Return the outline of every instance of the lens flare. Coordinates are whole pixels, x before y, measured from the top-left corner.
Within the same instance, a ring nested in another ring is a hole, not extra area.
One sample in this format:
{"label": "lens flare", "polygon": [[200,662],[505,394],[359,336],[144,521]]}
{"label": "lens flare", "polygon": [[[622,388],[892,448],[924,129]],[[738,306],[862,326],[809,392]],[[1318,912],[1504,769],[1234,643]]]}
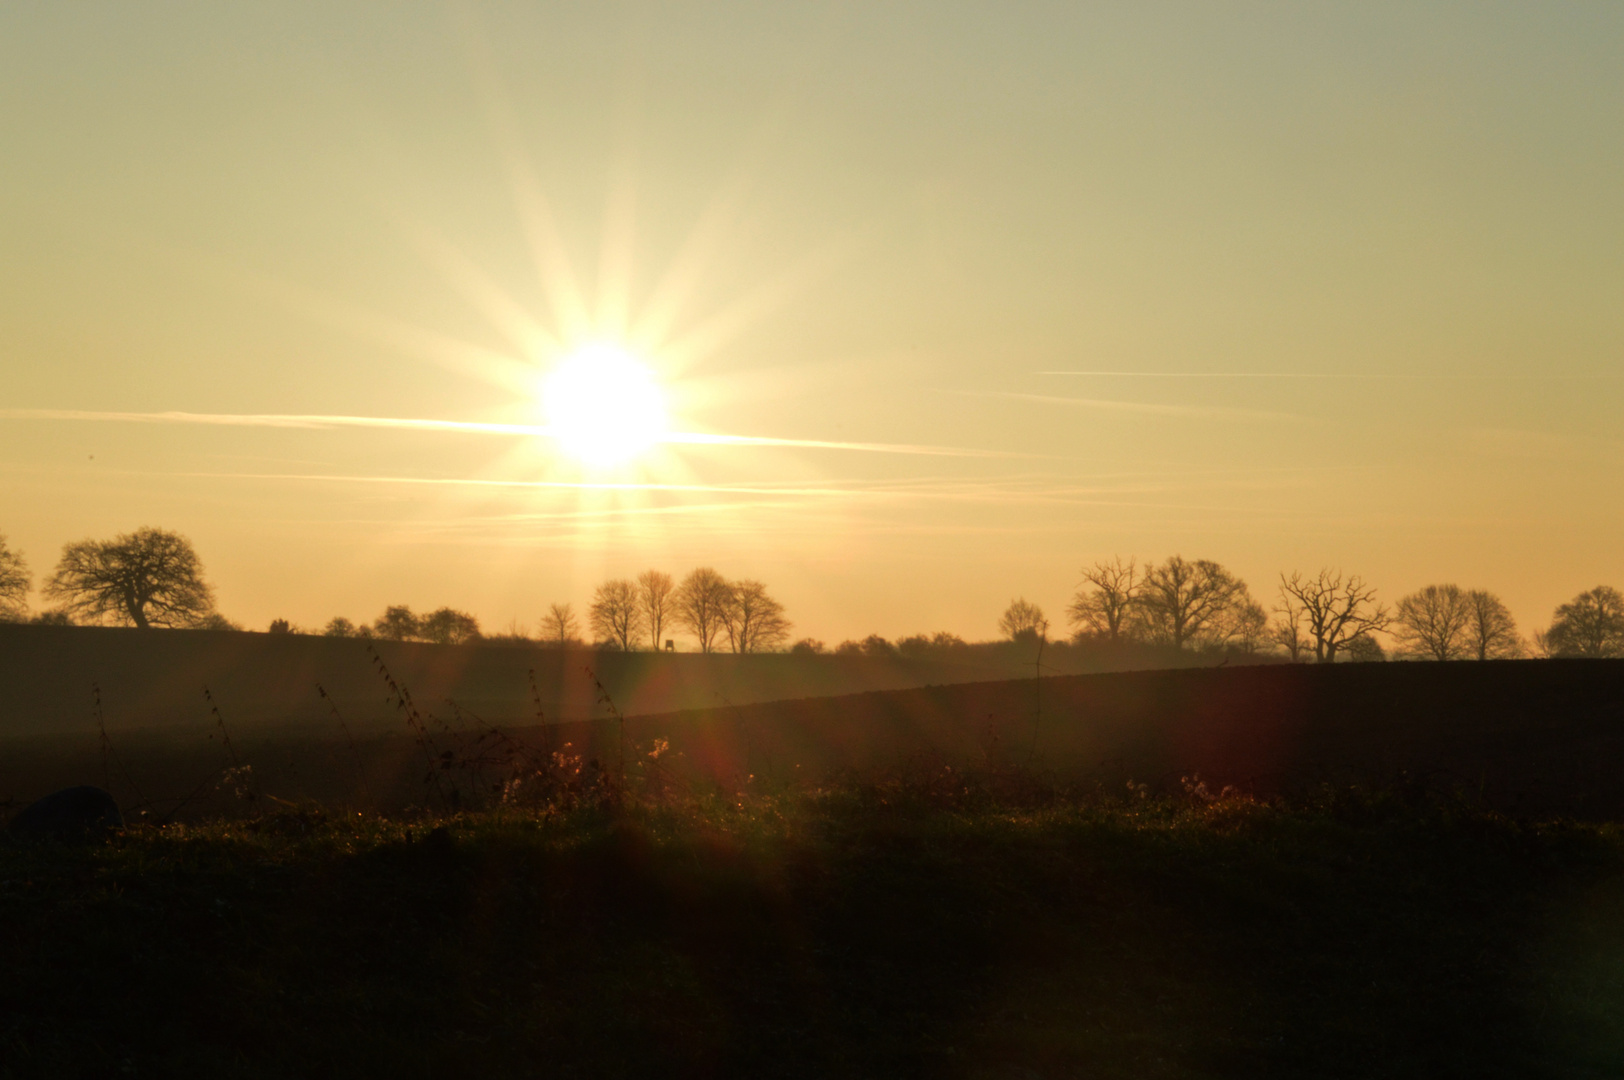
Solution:
{"label": "lens flare", "polygon": [[584,464],[595,467],[608,467],[627,463],[661,441],[668,427],[665,396],[653,371],[618,346],[594,342],[571,353],[547,377],[542,388],[542,404],[549,428],[565,451]]}

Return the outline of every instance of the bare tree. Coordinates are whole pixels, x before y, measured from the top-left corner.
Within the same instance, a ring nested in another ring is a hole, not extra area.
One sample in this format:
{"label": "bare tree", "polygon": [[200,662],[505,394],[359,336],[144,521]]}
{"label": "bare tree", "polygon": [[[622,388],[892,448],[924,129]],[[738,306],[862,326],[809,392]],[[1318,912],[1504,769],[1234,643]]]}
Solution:
{"label": "bare tree", "polygon": [[10,550],[4,536],[0,534],[0,622],[19,621],[26,619],[28,611],[27,596],[31,588],[31,578],[26,561],[21,554]]}
{"label": "bare tree", "polygon": [[657,570],[648,570],[636,578],[644,621],[649,631],[652,649],[658,651],[661,647],[665,625],[670,617],[674,590],[674,582],[670,575]]}
{"label": "bare tree", "polygon": [[718,636],[726,638],[729,650],[735,653],[739,652],[739,633],[741,625],[735,609],[736,601],[734,582],[725,582],[721,597],[719,610],[722,629]]}
{"label": "bare tree", "polygon": [[[869,635],[860,642],[844,642],[836,649],[837,653],[845,653],[856,652],[866,656],[875,657],[893,657],[899,654],[895,645],[878,633]],[[847,650],[848,644],[855,647]]]}
{"label": "bare tree", "polygon": [[1301,662],[1309,646],[1308,634],[1305,626],[1304,609],[1290,594],[1283,594],[1273,609],[1274,618],[1270,625],[1268,633],[1272,642],[1285,650],[1292,662]]}
{"label": "bare tree", "polygon": [[424,640],[439,644],[462,644],[477,641],[482,637],[477,619],[472,615],[448,607],[444,607],[422,617],[419,626],[419,634]]}
{"label": "bare tree", "polygon": [[1232,605],[1221,621],[1221,632],[1214,636],[1215,643],[1227,644],[1231,648],[1247,656],[1252,656],[1264,650],[1271,642],[1268,613],[1248,594]]}
{"label": "bare tree", "polygon": [[571,604],[566,602],[562,604],[556,603],[551,604],[548,613],[541,618],[541,634],[543,639],[550,641],[562,648],[579,641],[579,625]]}
{"label": "bare tree", "polygon": [[1041,639],[1047,634],[1048,622],[1039,606],[1022,598],[1014,599],[999,620],[998,625],[1000,630],[1013,641],[1020,641],[1028,638]]}
{"label": "bare tree", "polygon": [[624,651],[632,651],[634,639],[640,636],[643,626],[643,613],[636,584],[626,579],[613,579],[598,586],[588,612],[591,628],[599,640],[611,643]]}
{"label": "bare tree", "polygon": [[374,636],[384,640],[405,641],[417,640],[421,635],[421,619],[406,605],[394,605],[386,608],[385,612],[374,621],[372,629]]}
{"label": "bare tree", "polygon": [[724,611],[728,600],[729,588],[725,579],[712,568],[697,568],[687,575],[673,595],[675,620],[697,638],[702,654],[711,652],[718,634],[724,630]]}
{"label": "bare tree", "polygon": [[204,581],[202,566],[190,542],[179,534],[148,526],[108,541],[87,540],[66,545],[55,571],[42,590],[45,595],[62,601],[66,613],[98,620],[109,616],[137,627],[194,627],[203,623],[214,611],[213,589]]}
{"label": "bare tree", "polygon": [[1551,627],[1546,632],[1547,647],[1552,655],[1562,657],[1624,657],[1624,595],[1612,587],[1598,586],[1557,607]]}
{"label": "bare tree", "polygon": [[1313,641],[1316,661],[1334,663],[1337,653],[1356,639],[1384,629],[1390,621],[1387,609],[1375,601],[1375,590],[1365,585],[1356,574],[1344,578],[1341,572],[1322,569],[1317,576],[1309,578],[1295,571],[1289,579],[1281,574],[1281,593],[1301,606],[1308,633]]}
{"label": "bare tree", "polygon": [[743,580],[731,584],[721,613],[732,650],[738,653],[750,653],[768,651],[782,644],[787,638],[791,624],[784,618],[782,605],[767,594],[765,585],[761,581]]}
{"label": "bare tree", "polygon": [[1093,635],[1114,643],[1124,638],[1129,631],[1133,606],[1141,585],[1135,560],[1131,558],[1125,562],[1118,555],[1110,562],[1100,562],[1081,572],[1083,580],[1068,609],[1069,621],[1075,633]]}
{"label": "bare tree", "polygon": [[1175,554],[1162,564],[1147,566],[1134,606],[1134,615],[1143,625],[1147,637],[1180,648],[1196,644],[1206,635],[1223,635],[1227,618],[1237,604],[1250,599],[1244,582],[1212,560],[1187,561]]}
{"label": "bare tree", "polygon": [[1480,661],[1499,658],[1513,658],[1523,654],[1523,644],[1514,619],[1505,605],[1497,596],[1484,590],[1471,590],[1465,594],[1468,608],[1467,640],[1468,648]]}
{"label": "bare tree", "polygon": [[1378,662],[1385,661],[1387,657],[1379,642],[1371,634],[1362,634],[1350,640],[1345,647],[1344,651],[1349,661],[1359,663]]}
{"label": "bare tree", "polygon": [[1467,655],[1469,625],[1471,613],[1465,592],[1453,584],[1427,586],[1398,600],[1394,618],[1397,628],[1395,635],[1403,654],[1420,656],[1440,661],[1459,659]]}

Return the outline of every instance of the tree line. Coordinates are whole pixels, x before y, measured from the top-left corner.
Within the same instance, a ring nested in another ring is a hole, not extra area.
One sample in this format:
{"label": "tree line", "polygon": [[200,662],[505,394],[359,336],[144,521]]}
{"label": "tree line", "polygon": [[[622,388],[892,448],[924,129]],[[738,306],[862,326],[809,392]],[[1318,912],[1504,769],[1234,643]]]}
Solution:
{"label": "tree line", "polygon": [[[680,582],[661,570],[649,570],[634,578],[613,578],[598,585],[584,615],[593,646],[629,651],[674,647],[675,641],[665,635],[679,629],[689,634],[703,654],[725,649],[738,654],[781,650],[791,627],[782,606],[757,579],[730,580],[708,566],[690,571]],[[515,626],[502,633],[483,635],[475,616],[447,607],[419,616],[406,605],[391,606],[370,625],[335,617],[322,631],[323,635],[458,644],[482,640],[504,642],[535,641]],[[539,641],[559,647],[586,646],[581,619],[570,602],[552,603],[540,621]],[[301,632],[282,619],[272,623],[271,632]]]}
{"label": "tree line", "polygon": [[[1067,613],[1075,639],[1156,644],[1182,649],[1225,650],[1246,654],[1275,653],[1293,661],[1385,658],[1376,634],[1390,634],[1399,657],[1440,660],[1512,658],[1531,654],[1570,657],[1624,657],[1624,594],[1607,585],[1588,590],[1556,609],[1551,625],[1525,641],[1503,600],[1488,591],[1449,584],[1428,585],[1399,599],[1393,608],[1379,601],[1376,590],[1357,575],[1327,568],[1311,575],[1299,571],[1280,575],[1274,605],[1267,611],[1255,600],[1244,581],[1213,560],[1187,560],[1177,555],[1159,563],[1119,557],[1084,568]],[[999,623],[1011,638],[1045,634],[1048,625],[1040,609],[1023,598],[1014,600]]]}
{"label": "tree line", "polygon": [[[108,622],[142,628],[243,629],[220,615],[200,560],[190,541],[173,531],[145,527],[106,541],[88,540],[65,545],[56,570],[42,585],[41,594],[58,605],[31,618],[27,600],[33,584],[26,560],[0,536],[0,620],[63,624]],[[708,566],[691,571],[679,582],[660,570],[649,570],[634,579],[613,579],[598,585],[585,617],[595,644],[627,650],[675,644],[663,635],[675,628],[688,632],[705,654],[725,647],[736,654],[782,650],[792,626],[781,605],[758,579],[730,580]],[[369,624],[335,616],[319,631],[322,635],[455,644],[484,640],[530,641],[516,626],[496,635],[483,635],[476,616],[447,606],[421,615],[406,605],[392,605]],[[555,603],[541,620],[542,640],[565,646],[583,644],[580,622],[569,603]],[[269,625],[270,633],[311,633],[281,618]]]}
{"label": "tree line", "polygon": [[[1387,606],[1361,577],[1329,569],[1280,575],[1272,607],[1260,605],[1243,580],[1215,561],[1174,555],[1158,563],[1115,557],[1086,567],[1066,612],[1074,641],[1160,645],[1178,649],[1278,655],[1294,661],[1384,658],[1376,634],[1390,634],[1397,656],[1441,660],[1506,658],[1519,656],[1624,657],[1624,593],[1599,585],[1556,607],[1550,626],[1524,639],[1504,602],[1487,590],[1430,584]],[[146,527],[109,539],[68,543],[40,592],[57,606],[32,617],[27,601],[33,584],[26,560],[0,536],[0,621],[115,623],[143,628],[242,629],[220,615],[191,541],[172,531]],[[792,627],[781,605],[757,579],[729,580],[712,568],[701,566],[678,580],[657,569],[600,583],[584,615],[595,644],[626,650],[669,647],[676,629],[686,633],[702,652],[758,653],[785,649]],[[334,617],[321,634],[456,644],[482,640],[530,641],[518,628],[485,636],[473,614],[446,607],[422,615],[395,604],[369,624]],[[889,641],[878,635],[839,644],[835,654],[920,656],[967,644],[951,633]],[[1047,639],[1050,624],[1039,606],[1018,597],[998,621],[1003,636],[1012,641]],[[582,621],[569,603],[553,603],[541,621],[541,640],[562,646],[583,644]],[[795,653],[825,653],[824,644],[808,637],[789,647]],[[270,625],[271,632],[306,632],[279,618]]]}
{"label": "tree line", "polygon": [[[782,604],[770,595],[764,583],[753,579],[729,580],[712,568],[703,567],[691,571],[679,581],[663,571],[649,570],[634,578],[611,579],[597,586],[587,610],[587,624],[597,640],[628,652],[641,647],[644,641],[654,650],[673,647],[674,640],[665,636],[674,626],[688,633],[703,654],[718,651],[723,645],[734,654],[776,651],[787,641],[791,627]],[[579,637],[579,625],[570,603],[553,604],[542,622],[543,638],[565,646]]]}

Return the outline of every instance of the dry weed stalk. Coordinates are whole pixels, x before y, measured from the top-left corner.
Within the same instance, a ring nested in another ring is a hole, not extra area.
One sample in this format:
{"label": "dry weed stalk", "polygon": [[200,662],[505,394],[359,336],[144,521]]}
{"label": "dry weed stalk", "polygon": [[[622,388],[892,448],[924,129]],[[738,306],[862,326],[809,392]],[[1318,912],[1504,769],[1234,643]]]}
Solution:
{"label": "dry weed stalk", "polygon": [[336,702],[321,683],[316,683],[318,694],[327,705],[330,712],[343,734],[354,761],[356,783],[367,799],[371,801],[371,794],[366,779],[366,773],[358,747],[348,726],[341,714]]}
{"label": "dry weed stalk", "polygon": [[108,792],[112,790],[110,763],[116,763],[124,781],[135,795],[137,800],[135,807],[144,810],[148,802],[115,749],[107,732],[99,683],[93,681],[92,686],[94,716],[97,724],[99,746],[102,758],[103,786]]}
{"label": "dry weed stalk", "polygon": [[389,691],[388,700],[395,705],[413,735],[414,740],[423,754],[427,767],[423,782],[426,790],[435,797],[443,808],[448,808],[453,800],[447,794],[441,775],[443,763],[448,760],[435,746],[423,718],[407,690],[398,683],[372,644],[368,643],[366,649],[376,669]]}
{"label": "dry weed stalk", "polygon": [[231,764],[221,772],[219,786],[230,785],[236,797],[256,806],[261,795],[254,777],[251,765],[243,764],[238,757],[224,721],[223,715],[216,702],[209,687],[205,685],[202,691],[221,736],[222,742]]}

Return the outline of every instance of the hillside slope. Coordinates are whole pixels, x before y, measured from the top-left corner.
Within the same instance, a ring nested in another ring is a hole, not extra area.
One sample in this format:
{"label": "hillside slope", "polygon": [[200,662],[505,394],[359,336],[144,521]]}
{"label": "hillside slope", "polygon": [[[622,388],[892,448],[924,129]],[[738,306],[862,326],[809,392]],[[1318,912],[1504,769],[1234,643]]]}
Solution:
{"label": "hillside slope", "polygon": [[[616,771],[622,755],[645,757],[664,739],[659,767],[703,785],[805,785],[844,775],[904,772],[916,777],[1014,766],[1057,780],[1123,792],[1129,780],[1176,791],[1186,776],[1262,794],[1305,790],[1323,780],[1392,782],[1402,778],[1461,791],[1505,811],[1618,819],[1624,810],[1624,660],[1296,665],[1169,670],[972,682],[976,669],[859,658],[624,655],[380,644],[377,650],[426,714],[432,748],[413,741],[361,642],[226,633],[200,647],[184,633],[87,632],[32,657],[9,651],[0,665],[9,691],[0,700],[0,797],[23,801],[72,783],[106,782],[125,804],[181,798],[230,761],[200,690],[210,684],[241,761],[252,764],[263,791],[291,798],[386,806],[422,803],[424,750],[438,755],[478,725],[468,710],[533,744],[547,743]],[[105,754],[94,726],[89,687],[92,677],[101,684],[111,741]],[[626,719],[624,730],[607,716],[585,671],[591,665]],[[528,692],[533,664],[546,718],[599,716],[538,726]],[[195,812],[231,810],[228,791],[193,802]],[[313,691],[318,680],[339,700],[342,728]],[[668,705],[723,701],[730,706],[672,711]]]}
{"label": "hillside slope", "polygon": [[210,719],[201,691],[207,685],[232,722],[240,727],[331,725],[330,711],[315,689],[324,686],[351,725],[361,728],[397,722],[371,650],[424,709],[440,708],[448,699],[496,724],[512,725],[538,722],[531,672],[546,721],[579,720],[601,715],[594,674],[624,709],[647,712],[998,677],[1008,673],[996,667],[890,658],[768,655],[752,656],[602,652],[486,644],[454,646],[287,635],[199,631],[141,631],[117,628],[0,625],[0,737],[94,730],[92,686],[99,686],[108,729],[193,728]]}
{"label": "hillside slope", "polygon": [[[594,676],[623,712],[659,712],[944,683],[1001,679],[1032,672],[1031,649],[1006,643],[970,646],[927,657],[844,655],[633,653],[492,643],[453,646],[277,634],[0,624],[0,737],[95,731],[92,686],[100,687],[107,729],[194,728],[210,719],[201,692],[207,686],[235,726],[332,727],[330,710],[317,693],[318,684],[325,688],[354,728],[394,727],[397,721],[372,652],[425,710],[444,709],[447,700],[495,724],[535,724],[538,708],[547,723],[606,716]],[[1052,669],[1069,672],[1115,670],[1214,663],[1216,659],[1145,646],[1075,647],[1051,647],[1044,660]]]}
{"label": "hillside slope", "polygon": [[[633,743],[667,737],[696,773],[714,776],[818,776],[847,770],[973,768],[994,764],[1029,766],[1064,780],[1095,780],[1119,791],[1130,779],[1171,786],[1197,774],[1214,789],[1229,783],[1260,793],[1299,789],[1318,780],[1395,779],[1401,774],[1437,786],[1459,786],[1505,809],[1607,816],[1624,813],[1624,661],[1539,660],[1486,662],[1302,665],[1138,672],[928,687],[634,718],[626,726]],[[571,729],[584,742],[606,737],[601,725]]]}

